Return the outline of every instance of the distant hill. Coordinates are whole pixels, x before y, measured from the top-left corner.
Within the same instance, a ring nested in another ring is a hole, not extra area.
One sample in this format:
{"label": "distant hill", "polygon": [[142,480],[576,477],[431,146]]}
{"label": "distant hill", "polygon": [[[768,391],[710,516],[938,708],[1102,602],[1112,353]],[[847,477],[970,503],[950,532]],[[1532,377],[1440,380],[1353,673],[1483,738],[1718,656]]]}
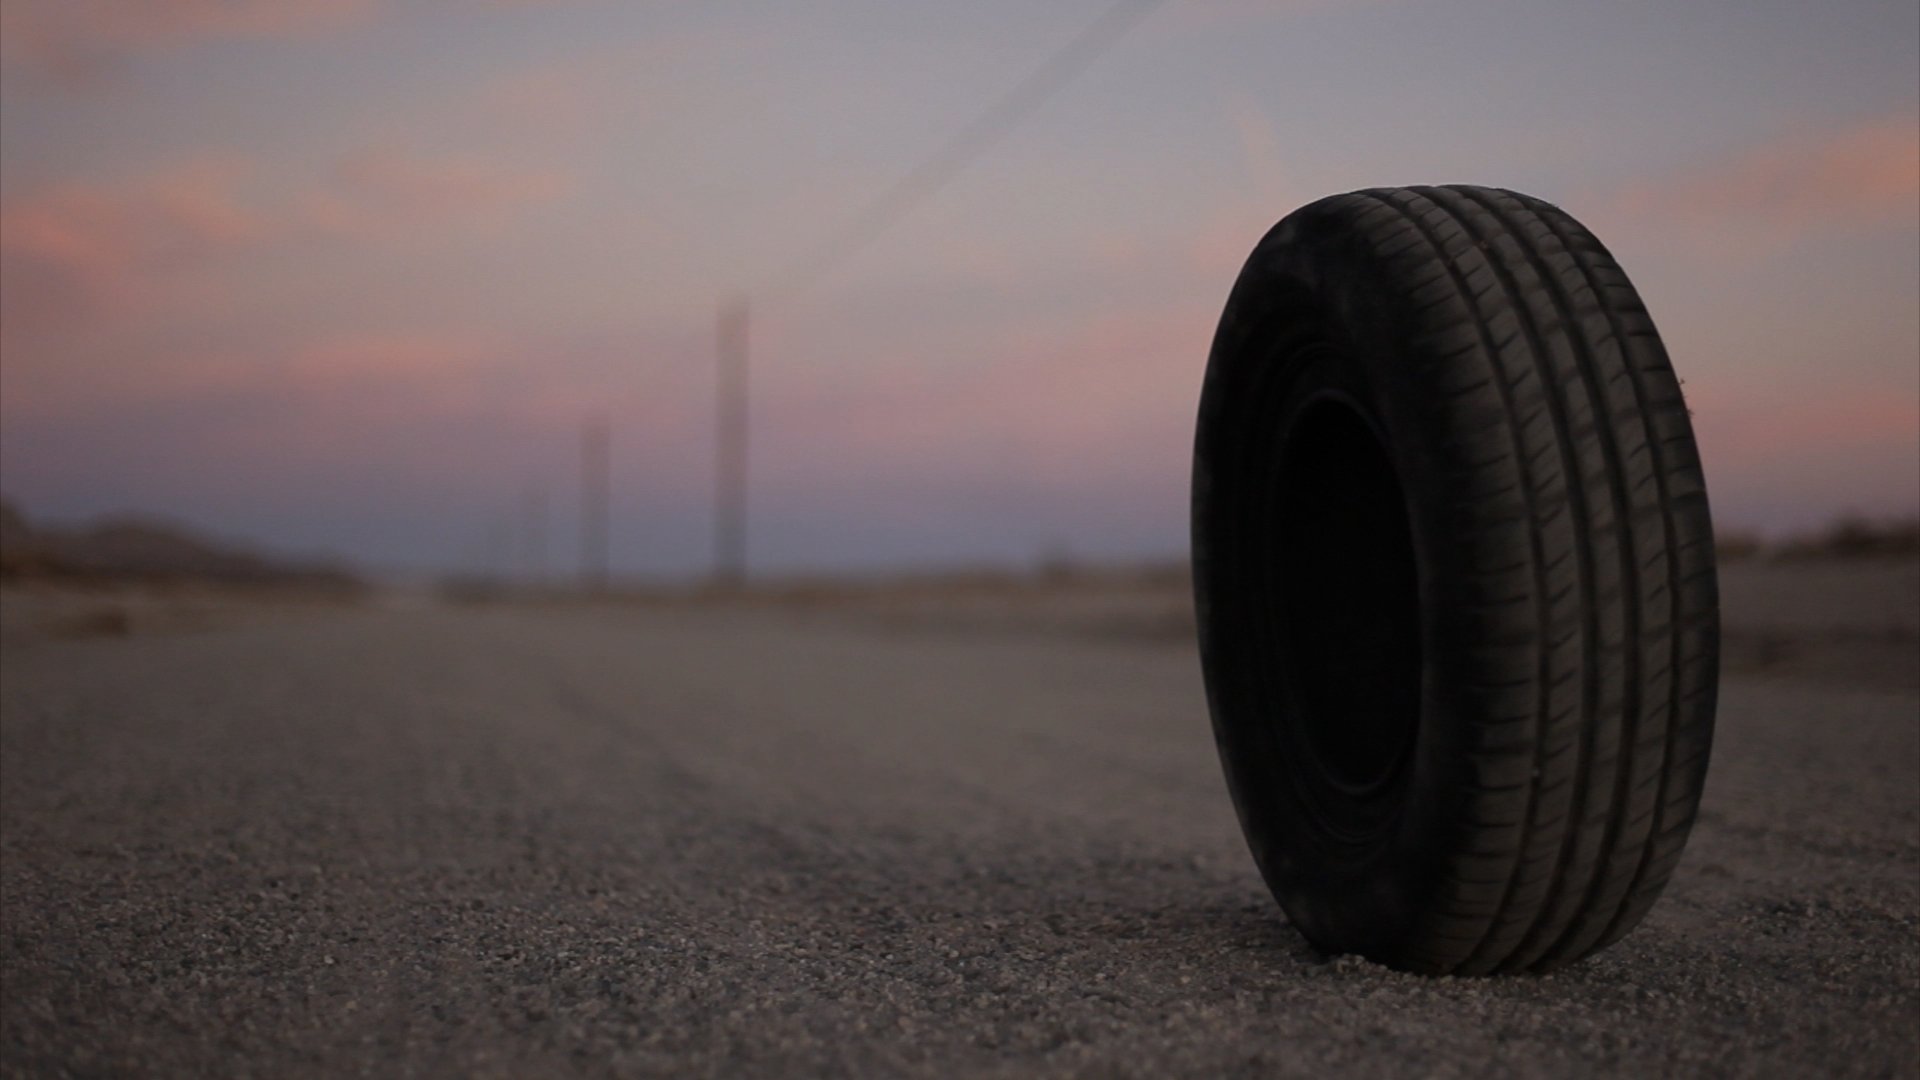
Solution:
{"label": "distant hill", "polygon": [[51,528],[34,524],[15,506],[0,499],[0,580],[209,583],[257,586],[288,586],[334,590],[358,588],[361,583],[355,575],[339,566],[283,560],[257,552],[242,550],[168,523],[138,518],[110,519],[75,528]]}

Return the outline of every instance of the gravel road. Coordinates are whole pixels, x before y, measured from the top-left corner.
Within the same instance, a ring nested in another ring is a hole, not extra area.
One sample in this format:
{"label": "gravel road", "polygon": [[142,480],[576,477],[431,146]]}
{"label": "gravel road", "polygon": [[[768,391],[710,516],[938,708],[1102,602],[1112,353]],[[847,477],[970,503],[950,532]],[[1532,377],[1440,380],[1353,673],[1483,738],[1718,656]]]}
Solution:
{"label": "gravel road", "polygon": [[1087,1075],[1917,1074],[1920,1064],[1920,698],[1900,681],[1858,684],[1761,671],[1729,678],[1704,814],[1681,870],[1647,925],[1605,954],[1553,976],[1492,980],[1417,978],[1309,950],[1265,893],[1237,834],[1210,741],[1192,645],[1172,640],[917,626],[792,610],[422,607],[303,610],[132,635],[13,636],[0,655],[0,1072],[10,1075]]}

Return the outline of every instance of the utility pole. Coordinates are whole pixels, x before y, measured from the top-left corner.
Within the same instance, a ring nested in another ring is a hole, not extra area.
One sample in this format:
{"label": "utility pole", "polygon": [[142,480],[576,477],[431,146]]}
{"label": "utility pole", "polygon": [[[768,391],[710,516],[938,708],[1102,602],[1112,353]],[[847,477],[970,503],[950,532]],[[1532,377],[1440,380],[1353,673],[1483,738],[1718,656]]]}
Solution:
{"label": "utility pole", "polygon": [[717,325],[717,358],[716,479],[714,576],[716,584],[738,585],[746,576],[747,480],[748,472],[748,305],[745,296],[736,296],[721,303]]}
{"label": "utility pole", "polygon": [[584,428],[582,468],[582,588],[589,593],[604,591],[608,577],[608,505],[610,493],[609,470],[609,433],[606,419],[600,418],[588,422]]}

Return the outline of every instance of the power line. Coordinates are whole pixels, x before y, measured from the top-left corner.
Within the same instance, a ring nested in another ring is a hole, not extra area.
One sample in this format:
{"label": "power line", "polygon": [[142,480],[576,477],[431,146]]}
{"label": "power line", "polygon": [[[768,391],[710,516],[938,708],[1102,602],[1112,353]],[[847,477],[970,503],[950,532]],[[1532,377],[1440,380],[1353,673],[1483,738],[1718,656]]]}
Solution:
{"label": "power line", "polygon": [[[929,199],[1113,47],[1134,26],[1165,0],[1120,0],[960,130],[934,154],[919,163],[765,287],[763,292],[784,293],[825,276],[881,237],[921,203]],[[717,328],[718,389],[716,419],[715,582],[739,585],[746,575],[748,302],[745,296],[723,301]]]}
{"label": "power line", "polygon": [[784,274],[772,280],[770,291],[787,292],[825,275],[874,242],[914,209],[936,193],[1121,40],[1128,31],[1165,0],[1121,0],[964,127],[942,147],[894,183],[826,239],[792,263]]}

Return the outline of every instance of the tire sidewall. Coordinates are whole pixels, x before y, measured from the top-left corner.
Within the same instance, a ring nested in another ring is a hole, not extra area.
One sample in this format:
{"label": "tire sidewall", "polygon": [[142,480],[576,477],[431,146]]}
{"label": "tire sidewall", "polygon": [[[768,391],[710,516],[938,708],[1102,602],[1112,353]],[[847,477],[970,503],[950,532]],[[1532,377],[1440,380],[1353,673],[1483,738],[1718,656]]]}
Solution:
{"label": "tire sidewall", "polygon": [[[1436,617],[1466,555],[1451,543],[1453,506],[1446,433],[1432,408],[1434,362],[1406,268],[1370,246],[1337,198],[1306,206],[1278,224],[1252,253],[1234,287],[1210,356],[1196,440],[1194,499],[1195,569],[1202,653],[1217,741],[1237,811],[1262,874],[1292,921],[1321,950],[1391,956],[1418,965],[1406,948],[1421,938],[1421,913],[1431,909],[1468,778],[1447,675],[1448,629]],[[1363,818],[1373,824],[1349,830],[1328,827],[1327,795],[1306,778],[1298,740],[1287,737],[1288,690],[1259,687],[1259,635],[1249,631],[1265,598],[1248,595],[1246,567],[1260,558],[1236,532],[1236,503],[1267,495],[1251,478],[1267,466],[1256,460],[1280,444],[1305,401],[1334,394],[1362,416],[1382,442],[1403,493],[1418,581],[1420,662],[1419,712],[1407,758],[1392,789],[1332,810],[1335,825]]]}

